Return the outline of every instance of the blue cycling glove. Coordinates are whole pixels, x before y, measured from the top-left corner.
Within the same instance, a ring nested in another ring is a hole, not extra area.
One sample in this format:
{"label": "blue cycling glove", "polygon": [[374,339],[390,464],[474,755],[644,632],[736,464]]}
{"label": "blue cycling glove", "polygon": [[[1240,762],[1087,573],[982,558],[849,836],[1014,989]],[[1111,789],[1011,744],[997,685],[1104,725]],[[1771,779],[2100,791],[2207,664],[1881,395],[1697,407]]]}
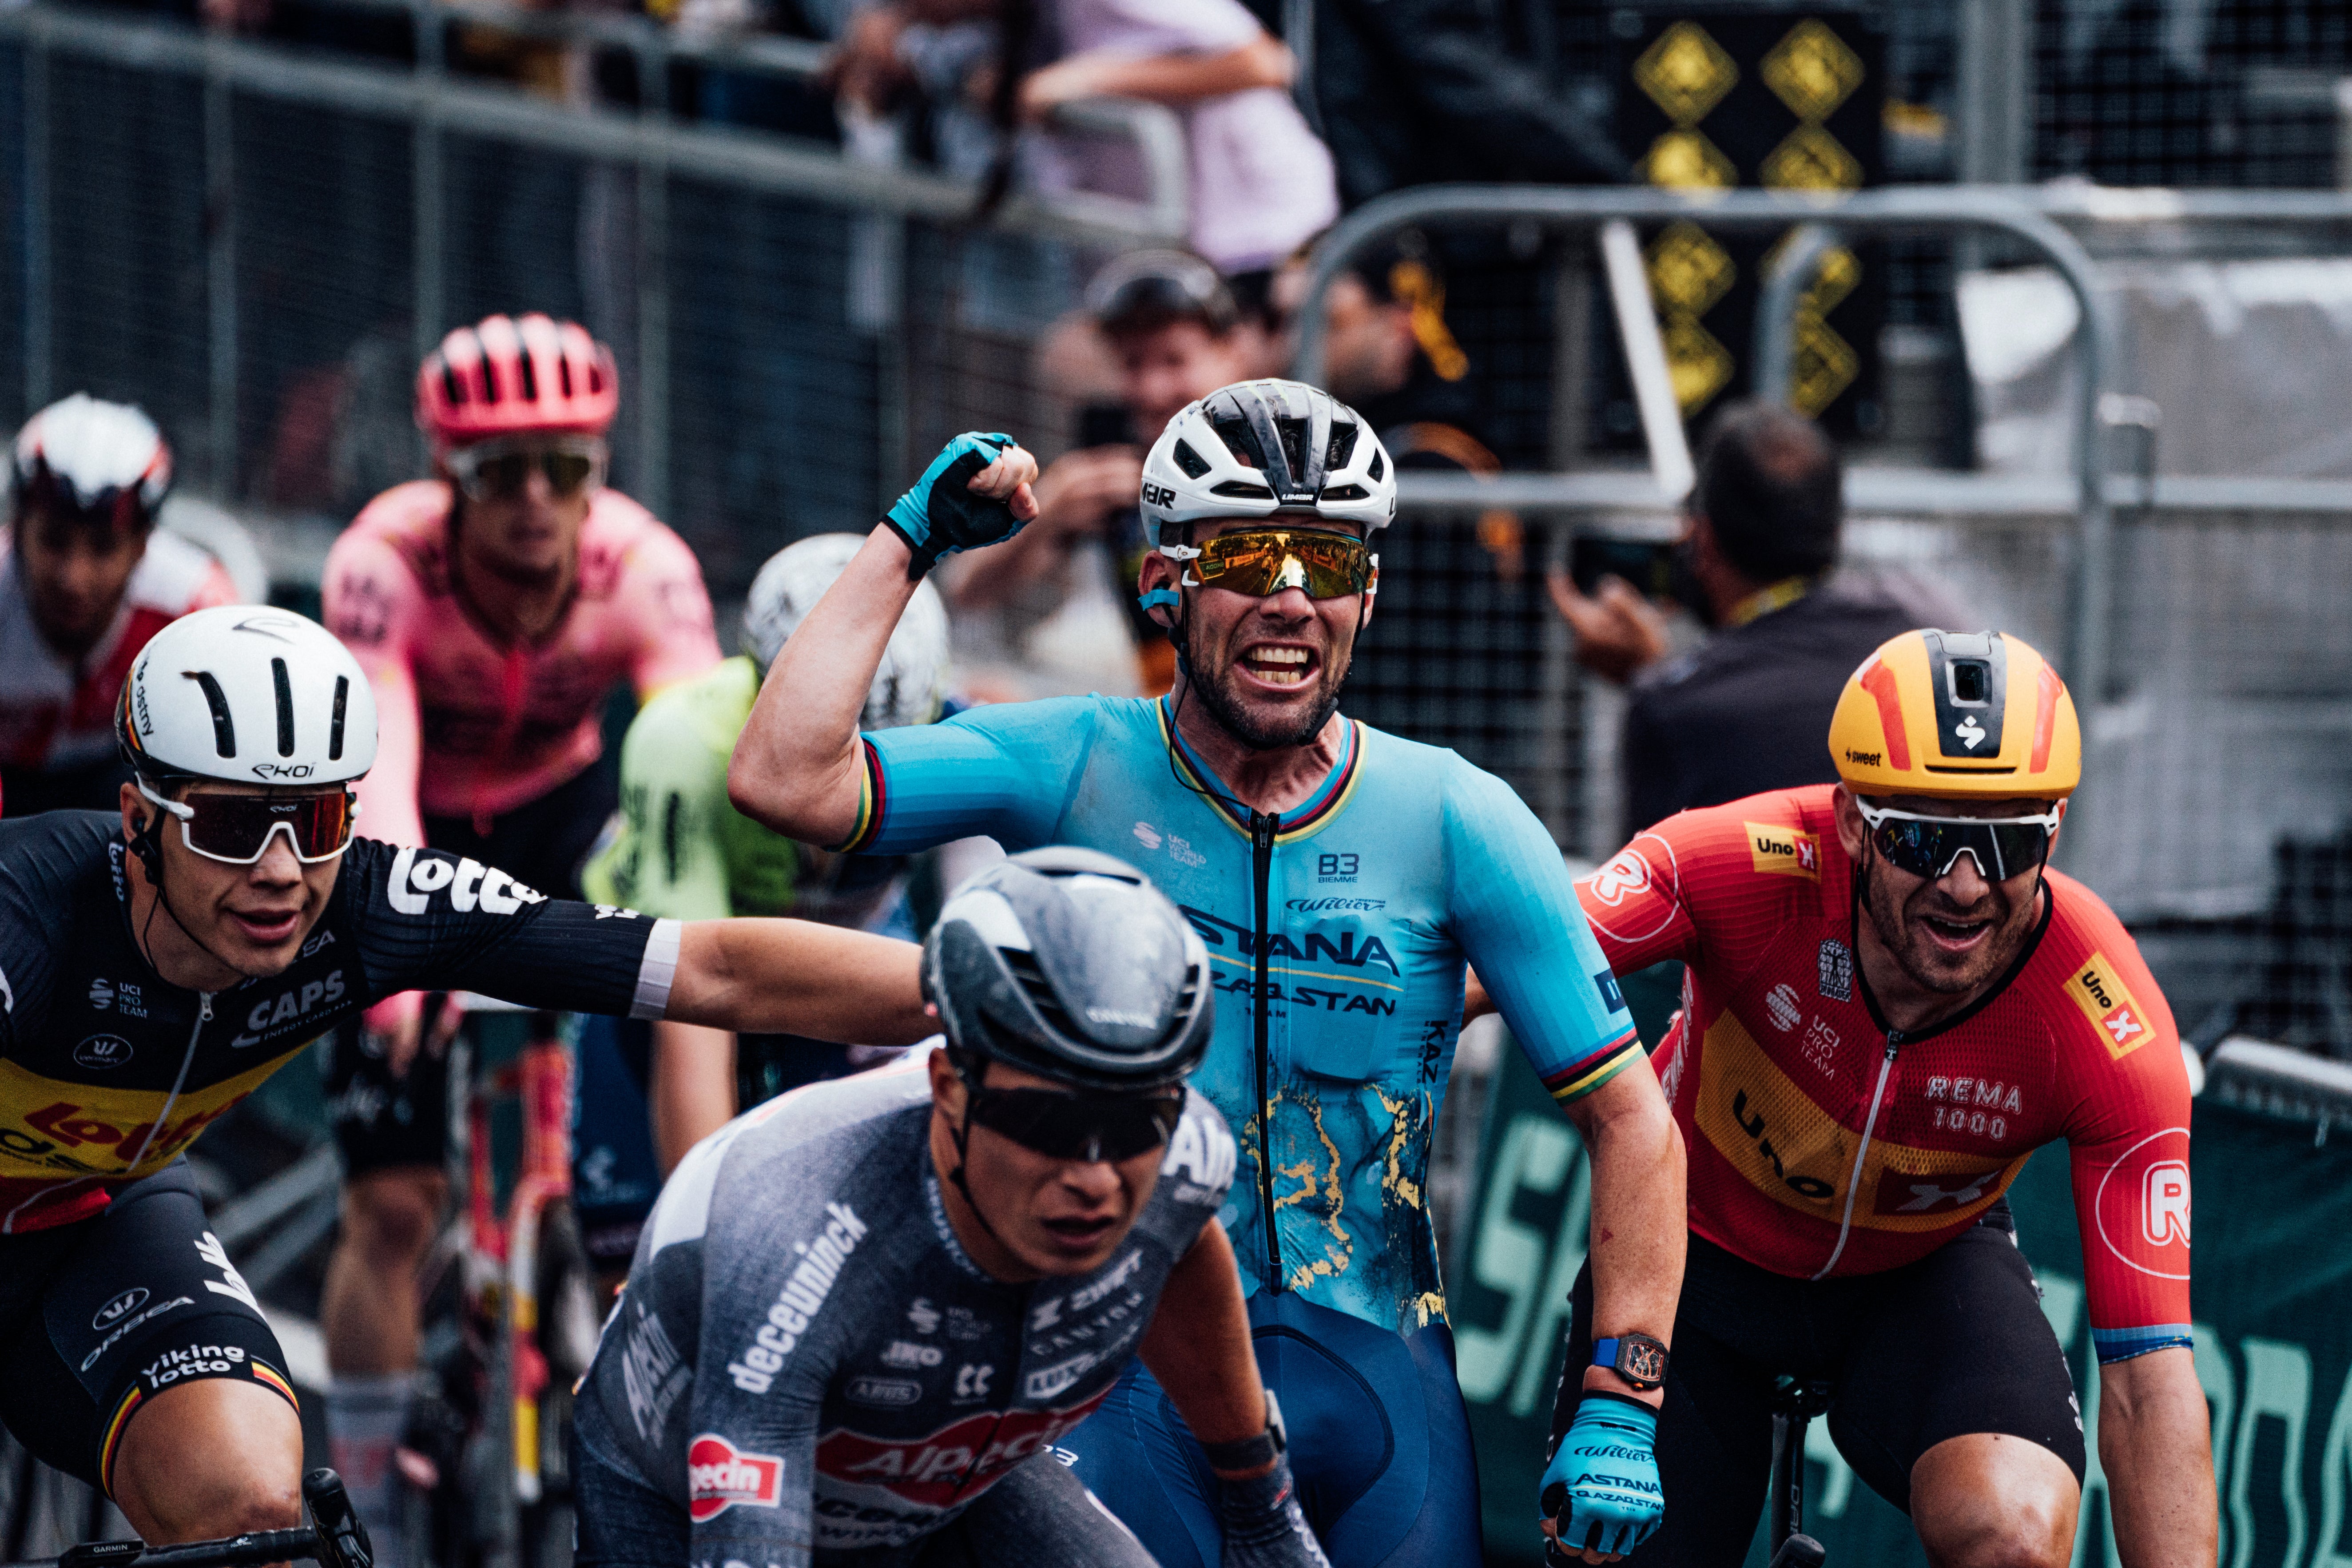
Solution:
{"label": "blue cycling glove", "polygon": [[1221,1568],[1331,1568],[1304,1516],[1286,1458],[1277,1453],[1273,1469],[1265,1475],[1244,1479],[1219,1479],[1223,1542]]}
{"label": "blue cycling glove", "polygon": [[1579,1549],[1626,1554],[1655,1532],[1663,1520],[1664,1500],[1655,1452],[1656,1413],[1644,1404],[1605,1391],[1586,1394],[1542,1478],[1539,1498],[1542,1517],[1557,1521],[1557,1545],[1547,1552],[1549,1562],[1575,1561],[1565,1554]]}
{"label": "blue cycling glove", "polygon": [[884,521],[905,541],[913,555],[908,569],[909,580],[920,580],[943,555],[1008,540],[1023,527],[1004,501],[979,495],[968,488],[971,479],[995,461],[1002,452],[1016,444],[1009,435],[968,432],[951,439],[917,481],[889,510]]}

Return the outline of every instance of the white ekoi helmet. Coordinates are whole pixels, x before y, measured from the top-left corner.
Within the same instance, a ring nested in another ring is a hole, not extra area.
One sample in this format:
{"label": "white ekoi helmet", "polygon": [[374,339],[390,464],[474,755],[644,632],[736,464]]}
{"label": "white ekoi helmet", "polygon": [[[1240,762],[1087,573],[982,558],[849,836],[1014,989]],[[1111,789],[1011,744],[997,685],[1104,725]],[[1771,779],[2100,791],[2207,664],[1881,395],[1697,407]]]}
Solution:
{"label": "white ekoi helmet", "polygon": [[325,627],[294,612],[264,605],[229,605],[197,610],[165,626],[148,642],[132,667],[117,706],[116,736],[123,758],[141,777],[155,784],[198,778],[273,785],[310,785],[356,781],[371,769],[377,752],[377,713],[372,688],[353,655]]}

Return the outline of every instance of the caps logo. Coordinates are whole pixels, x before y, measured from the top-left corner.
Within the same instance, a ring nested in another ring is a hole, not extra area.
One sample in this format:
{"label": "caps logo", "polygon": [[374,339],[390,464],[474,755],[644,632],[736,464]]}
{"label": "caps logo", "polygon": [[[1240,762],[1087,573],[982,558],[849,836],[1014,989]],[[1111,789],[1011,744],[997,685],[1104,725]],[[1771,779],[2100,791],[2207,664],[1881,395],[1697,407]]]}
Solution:
{"label": "caps logo", "polygon": [[1651,867],[1640,852],[1629,847],[1619,853],[1592,874],[1587,882],[1593,895],[1604,905],[1615,908],[1627,895],[1646,891],[1651,885]]}
{"label": "caps logo", "polygon": [[2166,1129],[2142,1139],[2107,1169],[2095,1191],[2094,1209],[2098,1237],[2109,1252],[2134,1270],[2159,1279],[2189,1279],[2191,1208],[2189,1129]]}
{"label": "caps logo", "polygon": [[1826,938],[1821,944],[1818,954],[1818,987],[1823,998],[1843,1003],[1851,1001],[1853,969],[1853,953],[1844,942]]}
{"label": "caps logo", "polygon": [[2095,952],[2064,984],[2064,989],[2098,1033],[2112,1059],[2119,1060],[2148,1041],[2152,1032],[2147,1016],[2104,953]]}
{"label": "caps logo", "polygon": [[723,1436],[707,1433],[694,1437],[688,1447],[689,1517],[693,1523],[704,1523],[735,1506],[774,1508],[780,1506],[782,1469],[781,1457],[739,1450]]}
{"label": "caps logo", "polygon": [[1818,880],[1820,870],[1819,837],[1784,825],[1743,822],[1754,868],[1757,873],[1799,877],[1808,880]]}

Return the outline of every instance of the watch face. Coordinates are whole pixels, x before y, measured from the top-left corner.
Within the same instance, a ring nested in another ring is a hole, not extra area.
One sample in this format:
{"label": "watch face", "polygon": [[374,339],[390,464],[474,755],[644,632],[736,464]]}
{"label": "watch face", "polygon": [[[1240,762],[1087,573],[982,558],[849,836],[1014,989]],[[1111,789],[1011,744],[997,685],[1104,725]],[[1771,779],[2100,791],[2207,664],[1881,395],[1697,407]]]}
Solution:
{"label": "watch face", "polygon": [[1644,1387],[1660,1385],[1665,1377],[1668,1353],[1663,1345],[1649,1338],[1627,1336],[1621,1339],[1617,1369],[1633,1381]]}

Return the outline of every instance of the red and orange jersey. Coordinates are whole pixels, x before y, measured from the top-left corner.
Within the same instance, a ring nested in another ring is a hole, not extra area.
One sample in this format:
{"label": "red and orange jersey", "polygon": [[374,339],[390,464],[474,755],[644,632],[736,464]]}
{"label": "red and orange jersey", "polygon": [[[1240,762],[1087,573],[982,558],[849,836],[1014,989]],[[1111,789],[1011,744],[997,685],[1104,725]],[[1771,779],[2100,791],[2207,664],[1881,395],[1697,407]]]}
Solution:
{"label": "red and orange jersey", "polygon": [[1687,964],[1682,1008],[1654,1061],[1687,1145],[1692,1232],[1778,1274],[1809,1279],[1879,1272],[1919,1258],[1976,1221],[2000,1196],[2035,1147],[2056,1137],[2067,1141],[2088,1279],[2090,1312],[2100,1359],[2114,1360],[2189,1342],[2189,1086],[2172,1016],[2131,939],[2105,905],[2082,885],[2053,870],[2041,923],[2018,965],[1994,991],[1947,1022],[1909,1035],[1885,1027],[1857,963],[1853,869],[1838,839],[1829,784],[1756,796],[1674,816],[1643,833],[1576,889],[1602,948],[1620,974],[1669,959]]}

